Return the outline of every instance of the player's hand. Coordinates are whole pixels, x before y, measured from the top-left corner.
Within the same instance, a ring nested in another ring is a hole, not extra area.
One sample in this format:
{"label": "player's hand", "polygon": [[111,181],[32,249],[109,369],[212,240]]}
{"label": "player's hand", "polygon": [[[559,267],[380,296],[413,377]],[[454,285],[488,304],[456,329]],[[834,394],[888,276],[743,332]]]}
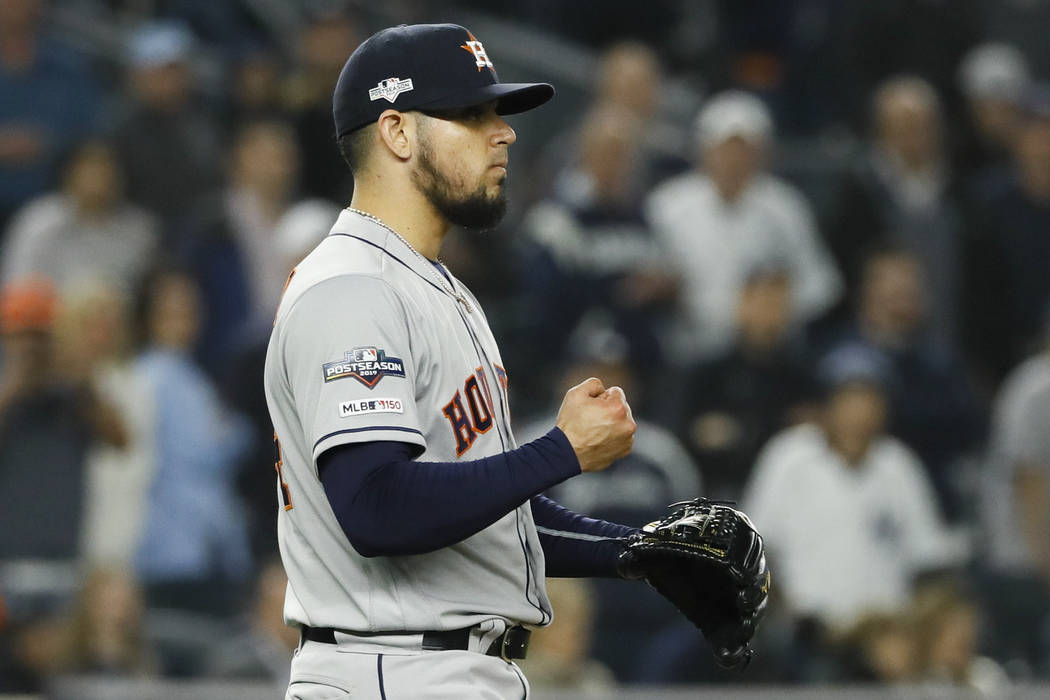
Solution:
{"label": "player's hand", "polygon": [[629,454],[632,449],[636,425],[622,389],[618,387],[605,388],[600,380],[592,377],[566,392],[555,424],[566,435],[576,454],[583,472],[600,471],[609,466],[613,461]]}

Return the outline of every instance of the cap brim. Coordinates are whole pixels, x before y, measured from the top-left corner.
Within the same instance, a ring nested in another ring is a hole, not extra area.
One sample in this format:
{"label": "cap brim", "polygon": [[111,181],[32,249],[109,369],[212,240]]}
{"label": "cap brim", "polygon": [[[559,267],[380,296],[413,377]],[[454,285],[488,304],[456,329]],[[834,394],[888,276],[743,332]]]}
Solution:
{"label": "cap brim", "polygon": [[472,89],[416,107],[416,109],[458,109],[494,100],[498,100],[496,110],[501,115],[521,113],[542,105],[551,99],[555,93],[553,86],[546,83],[497,83]]}

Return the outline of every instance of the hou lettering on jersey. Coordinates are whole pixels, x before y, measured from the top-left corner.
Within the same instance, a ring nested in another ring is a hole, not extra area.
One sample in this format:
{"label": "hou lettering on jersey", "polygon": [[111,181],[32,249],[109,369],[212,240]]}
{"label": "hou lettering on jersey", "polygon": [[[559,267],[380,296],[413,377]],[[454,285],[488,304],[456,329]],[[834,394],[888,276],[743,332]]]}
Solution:
{"label": "hou lettering on jersey", "polygon": [[378,382],[385,376],[405,377],[404,364],[400,358],[387,356],[385,351],[374,347],[367,346],[355,348],[346,352],[343,359],[323,364],[323,375],[325,383],[348,377],[353,377],[370,389],[375,387]]}

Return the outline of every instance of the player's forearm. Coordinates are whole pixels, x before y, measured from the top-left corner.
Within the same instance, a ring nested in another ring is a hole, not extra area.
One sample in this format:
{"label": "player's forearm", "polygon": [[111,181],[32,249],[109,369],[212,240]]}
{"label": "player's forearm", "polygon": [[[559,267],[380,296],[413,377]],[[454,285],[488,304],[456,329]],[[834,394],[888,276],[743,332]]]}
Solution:
{"label": "player's forearm", "polygon": [[[321,479],[338,521],[354,548],[364,556],[388,556],[426,553],[455,544],[487,527],[538,493],[580,472],[579,465],[571,445],[557,428],[541,438],[509,452],[466,462],[422,462],[411,459],[412,446],[405,443],[371,443],[342,446],[326,452],[319,460]],[[375,445],[389,445],[378,450]]]}
{"label": "player's forearm", "polygon": [[622,539],[638,531],[634,528],[602,520],[587,517],[576,513],[543,496],[536,496],[531,499],[532,511],[544,553],[547,576],[568,578],[587,577],[618,577],[617,562],[623,548]]}

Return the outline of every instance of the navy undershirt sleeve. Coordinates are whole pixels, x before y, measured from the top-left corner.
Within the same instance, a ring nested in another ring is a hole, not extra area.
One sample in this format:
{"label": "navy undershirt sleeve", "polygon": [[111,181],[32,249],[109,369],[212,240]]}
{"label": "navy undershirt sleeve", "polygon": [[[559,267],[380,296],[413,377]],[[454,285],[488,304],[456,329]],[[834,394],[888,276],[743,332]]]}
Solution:
{"label": "navy undershirt sleeve", "polygon": [[617,560],[623,548],[622,539],[639,531],[635,528],[583,516],[565,508],[545,496],[538,495],[531,498],[531,507],[544,553],[547,577],[618,577]]}
{"label": "navy undershirt sleeve", "polygon": [[419,455],[419,446],[398,442],[374,442],[340,445],[324,452],[318,459],[320,478],[337,519],[354,548],[365,557],[420,554],[446,547],[475,534],[547,488],[580,473],[579,462],[570,443],[560,429],[554,428],[547,434],[512,451],[472,461],[442,462],[422,462],[412,459]]}

